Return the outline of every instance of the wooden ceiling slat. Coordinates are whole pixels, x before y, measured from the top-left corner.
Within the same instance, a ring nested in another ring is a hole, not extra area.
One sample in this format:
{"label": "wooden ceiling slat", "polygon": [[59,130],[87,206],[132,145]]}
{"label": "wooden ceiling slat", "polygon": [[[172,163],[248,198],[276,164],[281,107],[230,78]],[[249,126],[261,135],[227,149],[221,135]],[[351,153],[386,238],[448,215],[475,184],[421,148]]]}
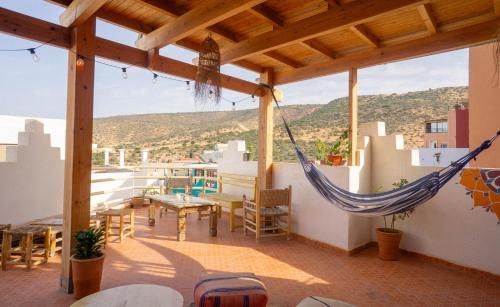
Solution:
{"label": "wooden ceiling slat", "polygon": [[60,16],[60,24],[66,27],[73,26],[77,26],[83,23],[90,17],[96,13],[108,0],[74,0]]}
{"label": "wooden ceiling slat", "polygon": [[380,47],[380,43],[379,39],[368,30],[364,25],[360,24],[360,25],[353,26],[350,28],[352,32],[356,34],[360,39],[367,43],[370,47],[374,48],[378,48]]}
{"label": "wooden ceiling slat", "polygon": [[493,0],[494,4],[494,11],[496,16],[500,16],[500,0]]}
{"label": "wooden ceiling slat", "polygon": [[253,15],[264,20],[269,23],[274,27],[278,28],[283,26],[284,24],[283,18],[280,17],[279,14],[263,4],[262,4],[260,5],[259,5],[249,9],[248,11]]}
{"label": "wooden ceiling slat", "polygon": [[311,39],[309,40],[303,41],[302,44],[315,51],[326,56],[331,59],[335,59],[336,58],[336,54],[333,50],[316,39]]}
{"label": "wooden ceiling slat", "polygon": [[378,49],[374,49],[364,52],[360,52],[341,57],[334,61],[325,62],[307,66],[290,72],[284,72],[276,73],[275,80],[276,85],[304,80],[346,71],[353,67],[360,68],[433,54],[467,47],[496,40],[496,31],[500,25],[500,18],[490,21],[447,32],[440,32],[435,35],[425,37],[396,45],[383,47]]}
{"label": "wooden ceiling slat", "polygon": [[157,29],[138,40],[135,44],[140,48],[146,50],[157,47],[162,47],[166,45],[174,43],[181,39],[189,36],[199,30],[206,28],[219,22],[229,17],[240,13],[266,0],[205,0],[193,9],[182,15],[172,22]]}
{"label": "wooden ceiling slat", "polygon": [[290,58],[275,51],[270,51],[265,53],[263,53],[267,56],[284,64],[290,67],[291,68],[299,68],[304,66],[304,65]]}
{"label": "wooden ceiling slat", "polygon": [[245,58],[251,55],[261,53],[296,43],[347,28],[373,19],[398,10],[412,8],[428,2],[419,0],[394,0],[388,1],[369,0],[365,1],[356,1],[344,5],[342,10],[330,10],[326,12],[294,23],[268,33],[265,33],[234,45],[221,53],[221,62],[226,63]]}
{"label": "wooden ceiling slat", "polygon": [[431,12],[430,4],[425,4],[418,7],[418,11],[428,31],[432,34],[436,34],[437,32],[437,23]]}

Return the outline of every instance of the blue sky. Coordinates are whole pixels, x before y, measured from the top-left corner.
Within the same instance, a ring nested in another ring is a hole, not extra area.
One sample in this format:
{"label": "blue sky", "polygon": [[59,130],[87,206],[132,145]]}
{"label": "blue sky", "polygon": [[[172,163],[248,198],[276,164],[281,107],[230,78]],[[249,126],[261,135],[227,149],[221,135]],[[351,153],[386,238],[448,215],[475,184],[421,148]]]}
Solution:
{"label": "blue sky", "polygon": [[[35,64],[27,52],[0,52],[0,114],[57,118],[65,118],[66,109],[67,51],[54,47],[46,46],[36,50],[41,60]],[[129,79],[122,79],[121,71],[101,65],[96,65],[94,112],[94,117],[100,117],[125,114],[230,110],[233,106],[225,101],[218,106],[201,106],[193,101],[193,91],[187,91],[185,84],[163,79],[153,85],[151,72],[143,69],[133,68],[128,70]],[[359,94],[401,93],[447,86],[468,85],[468,50],[461,50],[452,52],[359,70],[358,74]],[[278,87],[284,92],[284,104],[326,103],[332,99],[347,96],[347,74],[344,73]],[[63,9],[40,0],[0,0],[0,6],[56,23]],[[138,34],[103,22],[98,22],[97,35],[133,46]],[[27,48],[36,46],[38,43],[6,35],[0,33],[0,49]],[[168,46],[159,52],[164,55],[190,63],[196,54],[174,46]],[[259,75],[231,65],[224,65],[221,71],[253,82]],[[246,96],[244,94],[223,90],[223,96],[230,100],[237,100]],[[252,108],[258,106],[249,99],[237,105],[237,109]]]}

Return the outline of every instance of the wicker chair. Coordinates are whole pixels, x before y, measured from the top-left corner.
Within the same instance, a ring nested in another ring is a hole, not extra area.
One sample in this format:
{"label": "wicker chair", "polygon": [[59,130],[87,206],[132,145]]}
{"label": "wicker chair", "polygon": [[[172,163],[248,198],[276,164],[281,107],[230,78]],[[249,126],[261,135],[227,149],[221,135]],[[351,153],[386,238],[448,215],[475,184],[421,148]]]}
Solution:
{"label": "wicker chair", "polygon": [[256,202],[248,201],[244,196],[243,207],[244,231],[245,235],[246,235],[248,231],[255,233],[257,242],[262,237],[286,235],[290,239],[291,227],[291,185],[287,189],[268,189],[260,190],[257,201]]}

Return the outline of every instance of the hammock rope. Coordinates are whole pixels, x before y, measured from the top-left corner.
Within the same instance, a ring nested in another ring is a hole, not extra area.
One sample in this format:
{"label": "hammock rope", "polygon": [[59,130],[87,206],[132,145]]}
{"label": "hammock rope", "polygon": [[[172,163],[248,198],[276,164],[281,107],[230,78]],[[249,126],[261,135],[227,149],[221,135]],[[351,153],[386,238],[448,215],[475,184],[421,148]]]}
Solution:
{"label": "hammock rope", "polygon": [[297,144],[280,106],[275,96],[272,88],[266,84],[260,84],[259,86],[269,89],[273,99],[279,112],[286,131],[300,162],[306,177],[315,190],[324,197],[327,201],[341,209],[357,215],[374,216],[384,216],[394,214],[402,213],[412,209],[424,203],[436,195],[441,188],[468,164],[472,160],[476,158],[480,153],[489,148],[500,134],[500,130],[493,136],[486,140],[478,147],[443,169],[431,173],[419,179],[401,187],[390,191],[371,194],[359,194],[350,192],[339,187],[334,184],[321,172],[317,166],[309,161],[301,151]]}

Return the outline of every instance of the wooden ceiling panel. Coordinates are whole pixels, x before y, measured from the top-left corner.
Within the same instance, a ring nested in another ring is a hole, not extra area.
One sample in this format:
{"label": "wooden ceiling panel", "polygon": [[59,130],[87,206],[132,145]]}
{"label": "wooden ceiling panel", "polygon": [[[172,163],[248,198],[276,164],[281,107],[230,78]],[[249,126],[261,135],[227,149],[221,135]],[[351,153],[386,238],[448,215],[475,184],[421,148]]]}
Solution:
{"label": "wooden ceiling panel", "polygon": [[411,33],[422,31],[426,29],[425,25],[417,9],[412,9],[410,10],[406,10],[390,14],[385,17],[363,24],[378,40],[382,42],[388,40]]}
{"label": "wooden ceiling panel", "polygon": [[337,53],[341,53],[347,50],[357,49],[367,47],[367,45],[360,39],[349,29],[344,29],[346,30],[339,31],[320,37],[316,38],[316,40],[322,43],[330,48],[333,52]]}
{"label": "wooden ceiling panel", "polygon": [[286,1],[280,0],[269,0],[264,4],[268,7],[279,14],[284,20],[285,24],[292,23],[305,18],[322,13],[328,10],[328,6],[327,1],[321,0],[312,0],[308,1],[300,0],[290,0]]}
{"label": "wooden ceiling panel", "polygon": [[454,22],[461,19],[470,18],[470,17],[487,13],[489,11],[493,11],[493,0],[470,0],[466,1],[454,0],[437,0],[433,2],[432,1],[431,5],[433,12],[434,17],[439,21],[438,24],[445,24]]}

